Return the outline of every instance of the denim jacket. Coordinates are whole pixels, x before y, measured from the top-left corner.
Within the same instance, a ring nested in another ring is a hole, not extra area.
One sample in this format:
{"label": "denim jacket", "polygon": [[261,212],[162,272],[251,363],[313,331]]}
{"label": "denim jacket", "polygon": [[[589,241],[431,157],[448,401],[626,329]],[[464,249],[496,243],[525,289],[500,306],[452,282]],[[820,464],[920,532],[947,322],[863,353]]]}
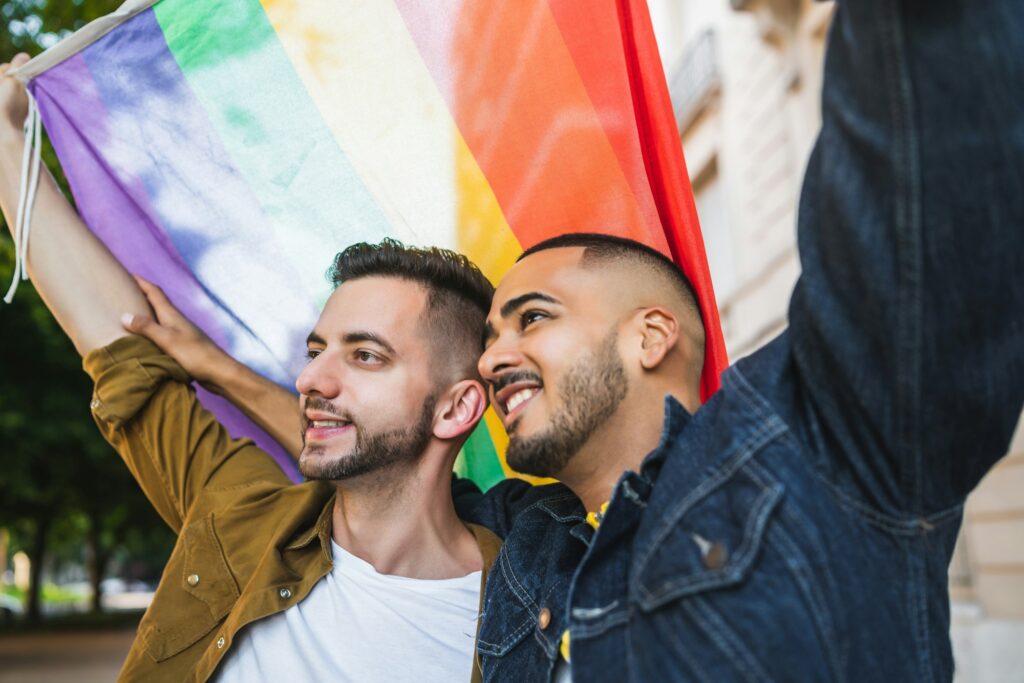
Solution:
{"label": "denim jacket", "polygon": [[1006,451],[1024,399],[1024,4],[1017,0],[846,0],[837,10],[830,36],[823,99],[823,126],[805,176],[798,224],[802,274],[791,301],[789,330],[724,373],[722,389],[693,416],[667,398],[662,442],[638,471],[622,475],[598,531],[586,524],[579,500],[563,485],[533,487],[507,480],[476,500],[472,517],[506,538],[487,587],[478,646],[485,681],[549,681],[554,676],[562,633],[569,629],[574,681],[947,681],[952,678],[947,571],[967,494]]}

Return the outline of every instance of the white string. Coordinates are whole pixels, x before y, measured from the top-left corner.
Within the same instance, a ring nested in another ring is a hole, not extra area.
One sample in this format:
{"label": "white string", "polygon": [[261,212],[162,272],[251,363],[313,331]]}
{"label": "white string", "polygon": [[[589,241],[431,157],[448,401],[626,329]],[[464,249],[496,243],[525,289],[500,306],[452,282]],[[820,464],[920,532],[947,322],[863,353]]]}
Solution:
{"label": "white string", "polygon": [[41,165],[41,123],[37,104],[31,92],[27,91],[29,103],[28,115],[24,124],[25,146],[23,153],[17,210],[14,231],[15,255],[16,262],[12,282],[4,300],[8,305],[12,302],[20,281],[28,279],[27,263],[28,243],[32,213],[38,188]]}

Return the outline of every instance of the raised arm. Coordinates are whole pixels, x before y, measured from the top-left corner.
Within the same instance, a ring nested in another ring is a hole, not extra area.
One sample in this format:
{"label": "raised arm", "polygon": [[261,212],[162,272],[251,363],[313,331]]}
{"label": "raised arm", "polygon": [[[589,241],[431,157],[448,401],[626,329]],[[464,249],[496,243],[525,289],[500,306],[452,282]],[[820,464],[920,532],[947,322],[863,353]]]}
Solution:
{"label": "raised arm", "polygon": [[812,415],[822,427],[808,435],[832,461],[829,474],[885,513],[920,519],[954,509],[1005,452],[1024,399],[1024,112],[1020,101],[1024,88],[1024,5],[1018,0],[851,0],[838,4],[826,59],[821,135],[809,162],[799,210],[799,244],[803,273],[791,303],[790,322],[795,359]]}
{"label": "raised arm", "polygon": [[275,383],[259,375],[224,352],[170,302],[159,287],[137,276],[136,280],[146,296],[155,316],[142,315],[126,316],[124,322],[126,329],[146,337],[179,363],[193,378],[209,390],[227,398],[286,449],[296,460],[302,448],[301,429],[301,413],[297,397]]}
{"label": "raised arm", "polygon": [[[32,215],[32,228],[27,257],[27,267],[36,289],[82,356],[127,334],[119,322],[123,313],[142,314],[149,312],[145,298],[132,278],[103,245],[86,227],[62,194],[51,175],[43,171]],[[13,230],[24,146],[22,124],[27,114],[27,97],[23,85],[5,74],[13,66],[19,66],[28,60],[27,55],[17,55],[10,65],[0,65],[0,205],[9,227]]]}
{"label": "raised arm", "polygon": [[[232,440],[227,430],[199,403],[183,369],[174,360],[140,337],[128,333],[122,326],[122,318],[143,320],[151,314],[141,287],[82,222],[49,175],[42,177],[34,208],[27,266],[37,290],[78,350],[95,383],[91,409],[101,432],[119,453],[157,511],[178,532],[201,492],[208,487],[225,487],[260,481],[282,486],[291,484],[272,459],[247,440]],[[7,74],[8,64],[0,66],[0,204],[9,225],[14,225],[23,145],[20,127],[27,111],[27,97],[22,86]],[[25,58],[19,54],[12,64],[24,64]]]}

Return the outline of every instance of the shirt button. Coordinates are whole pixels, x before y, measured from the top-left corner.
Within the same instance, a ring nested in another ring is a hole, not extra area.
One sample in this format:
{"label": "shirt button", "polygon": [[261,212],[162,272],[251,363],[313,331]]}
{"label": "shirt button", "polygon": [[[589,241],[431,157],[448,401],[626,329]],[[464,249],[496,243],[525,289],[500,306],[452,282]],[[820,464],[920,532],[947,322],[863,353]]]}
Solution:
{"label": "shirt button", "polygon": [[721,569],[725,564],[728,557],[728,552],[724,544],[718,542],[714,542],[708,547],[707,552],[703,554],[703,563],[707,569],[714,571]]}
{"label": "shirt button", "polygon": [[549,625],[551,621],[551,612],[549,608],[544,607],[540,611],[538,615],[538,626],[541,630],[545,630]]}
{"label": "shirt button", "polygon": [[279,590],[279,595],[281,599],[288,599],[292,596],[292,592],[287,588],[283,588]]}
{"label": "shirt button", "polygon": [[218,649],[223,649],[226,643],[225,639],[222,635],[221,638],[220,636],[216,642],[216,644]]}
{"label": "shirt button", "polygon": [[186,580],[189,585],[194,587],[198,585],[200,581],[200,578],[198,574],[190,574]]}
{"label": "shirt button", "polygon": [[90,402],[90,408],[91,410],[95,410],[100,406],[100,402],[99,399],[95,398]]}

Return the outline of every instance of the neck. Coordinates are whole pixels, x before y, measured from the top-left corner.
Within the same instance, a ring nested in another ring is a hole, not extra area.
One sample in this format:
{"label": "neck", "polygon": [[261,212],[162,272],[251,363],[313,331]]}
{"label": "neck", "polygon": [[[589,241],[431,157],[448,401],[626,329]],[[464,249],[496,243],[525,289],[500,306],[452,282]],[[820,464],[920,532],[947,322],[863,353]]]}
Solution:
{"label": "neck", "polygon": [[428,452],[412,465],[394,467],[336,483],[338,493],[332,515],[334,541],[347,551],[369,563],[380,573],[420,579],[439,579],[460,577],[482,569],[482,559],[474,536],[456,515],[451,496],[451,459],[444,454]]}
{"label": "neck", "polygon": [[580,498],[586,510],[594,512],[610,499],[619,480],[626,471],[638,472],[644,460],[659,444],[664,422],[664,393],[652,390],[641,400],[636,396],[627,396],[614,415],[592,434],[584,446],[556,476]]}

